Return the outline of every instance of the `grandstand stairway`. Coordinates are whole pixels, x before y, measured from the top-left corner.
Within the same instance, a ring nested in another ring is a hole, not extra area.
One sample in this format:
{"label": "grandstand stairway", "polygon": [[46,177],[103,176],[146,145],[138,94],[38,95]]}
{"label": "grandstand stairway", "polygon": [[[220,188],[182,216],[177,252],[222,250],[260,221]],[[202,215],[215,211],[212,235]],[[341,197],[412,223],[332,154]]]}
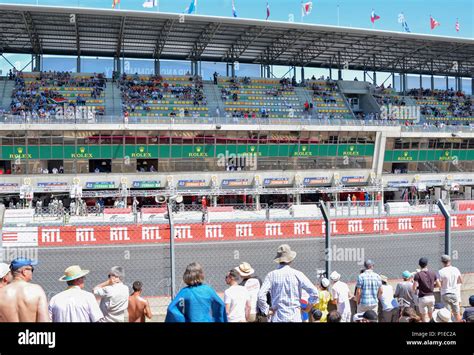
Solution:
{"label": "grandstand stairway", "polygon": [[306,100],[309,104],[310,103],[312,102],[312,98],[308,90],[304,87],[295,87],[295,92],[297,96],[302,108]]}
{"label": "grandstand stairway", "polygon": [[11,96],[14,89],[15,83],[15,81],[11,80],[7,80],[2,78],[2,80],[0,84],[0,91],[1,95],[0,100],[0,107],[6,109],[7,111],[11,102]]}
{"label": "grandstand stairway", "polygon": [[225,113],[224,105],[220,97],[220,93],[217,85],[214,85],[212,81],[203,81],[203,91],[205,96],[207,100],[207,105],[209,112],[210,117],[214,117],[216,113],[216,108],[219,108],[220,116],[223,117]]}
{"label": "grandstand stairway", "polygon": [[109,79],[107,82],[107,86],[105,90],[105,115],[112,116],[120,116],[122,112],[122,108],[120,91],[116,85]]}

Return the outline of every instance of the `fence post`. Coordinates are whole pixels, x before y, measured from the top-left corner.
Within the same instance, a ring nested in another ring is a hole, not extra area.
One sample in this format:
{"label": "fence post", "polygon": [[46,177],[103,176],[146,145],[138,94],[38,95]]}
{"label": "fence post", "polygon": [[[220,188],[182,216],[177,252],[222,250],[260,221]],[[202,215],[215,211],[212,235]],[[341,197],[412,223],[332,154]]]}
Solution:
{"label": "fence post", "polygon": [[176,286],[175,288],[176,283],[175,276],[175,261],[174,238],[174,221],[172,216],[173,210],[172,206],[172,202],[168,202],[167,204],[168,218],[170,230],[170,263],[171,285],[171,299],[173,300],[175,296]]}
{"label": "fence post", "polygon": [[331,271],[331,254],[330,256],[331,249],[330,232],[331,228],[330,221],[330,216],[326,207],[323,203],[318,204],[325,222],[325,262],[326,276],[328,279]]}
{"label": "fence post", "polygon": [[437,205],[440,209],[445,219],[445,241],[444,246],[445,250],[444,253],[447,255],[451,255],[451,217],[449,212],[444,204],[440,198],[437,202]]}

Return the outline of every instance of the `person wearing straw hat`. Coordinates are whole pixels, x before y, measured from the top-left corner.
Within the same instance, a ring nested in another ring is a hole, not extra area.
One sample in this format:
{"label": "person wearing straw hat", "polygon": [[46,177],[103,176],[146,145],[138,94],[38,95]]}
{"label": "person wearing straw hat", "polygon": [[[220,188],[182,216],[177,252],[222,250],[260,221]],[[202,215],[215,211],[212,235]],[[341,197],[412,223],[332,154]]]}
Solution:
{"label": "person wearing straw hat", "polygon": [[97,322],[104,317],[93,294],[84,290],[84,284],[85,277],[89,272],[89,270],[83,270],[79,265],[73,265],[64,270],[64,275],[58,280],[67,284],[67,289],[57,294],[51,298],[49,305],[49,311],[52,322]]}
{"label": "person wearing straw hat", "polygon": [[256,322],[256,316],[258,312],[257,307],[257,303],[258,293],[262,285],[262,281],[255,275],[255,271],[252,267],[248,262],[242,262],[239,266],[235,268],[242,280],[240,283],[240,285],[246,288],[250,294],[251,300],[251,306],[249,318],[248,322]]}
{"label": "person wearing straw hat", "polygon": [[337,310],[341,316],[341,322],[351,322],[351,308],[350,301],[353,297],[349,289],[348,285],[344,282],[340,281],[341,275],[337,271],[333,271],[330,275],[330,279],[332,283],[331,291],[332,303],[333,304],[337,305]]}
{"label": "person wearing straw hat", "polygon": [[451,311],[448,309],[443,307],[443,308],[435,310],[432,314],[432,318],[431,322],[440,323],[450,323],[452,322],[451,315]]}
{"label": "person wearing straw hat", "polygon": [[13,260],[10,265],[10,268],[13,278],[12,282],[0,289],[0,322],[49,322],[48,307],[48,303],[46,295],[42,287],[39,285],[31,283],[33,277],[34,267],[38,262],[27,258],[20,257]]}
{"label": "person wearing straw hat", "polygon": [[[265,315],[272,313],[271,322],[302,322],[302,318],[300,300],[304,289],[309,295],[309,302],[313,305],[318,303],[319,299],[318,290],[306,276],[300,271],[293,269],[290,265],[295,258],[297,253],[287,244],[283,244],[278,247],[276,256],[274,261],[280,265],[277,270],[272,271],[267,275],[259,292],[257,305]],[[267,293],[270,292],[271,300],[271,309],[267,302]]]}
{"label": "person wearing straw hat", "polygon": [[0,263],[0,288],[2,288],[9,284],[12,280],[13,277],[12,276],[11,272],[10,267],[8,264],[4,263]]}

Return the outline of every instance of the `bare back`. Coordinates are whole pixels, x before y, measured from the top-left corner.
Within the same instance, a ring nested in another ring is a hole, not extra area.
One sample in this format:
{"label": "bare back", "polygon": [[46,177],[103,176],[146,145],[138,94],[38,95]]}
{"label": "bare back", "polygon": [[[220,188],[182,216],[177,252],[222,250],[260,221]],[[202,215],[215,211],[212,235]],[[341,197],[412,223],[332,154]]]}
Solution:
{"label": "bare back", "polygon": [[149,305],[147,300],[141,297],[140,295],[133,294],[129,296],[128,311],[128,316],[129,322],[145,322],[145,317],[151,318],[151,314]]}
{"label": "bare back", "polygon": [[0,322],[49,322],[47,299],[43,289],[38,285],[29,283],[21,280],[14,281],[5,287],[0,289]]}

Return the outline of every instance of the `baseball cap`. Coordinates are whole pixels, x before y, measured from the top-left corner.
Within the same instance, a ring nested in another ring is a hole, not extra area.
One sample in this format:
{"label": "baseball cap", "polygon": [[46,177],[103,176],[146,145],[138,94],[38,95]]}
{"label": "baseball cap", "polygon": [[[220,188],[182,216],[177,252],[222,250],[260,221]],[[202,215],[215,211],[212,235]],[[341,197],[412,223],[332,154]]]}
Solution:
{"label": "baseball cap", "polygon": [[355,322],[359,321],[363,319],[367,320],[371,322],[377,322],[378,318],[377,314],[373,311],[371,310],[369,310],[362,313],[356,313],[353,317],[353,321]]}
{"label": "baseball cap", "polygon": [[10,266],[8,264],[4,263],[0,263],[0,279],[7,275],[10,270]]}
{"label": "baseball cap", "polygon": [[407,278],[407,279],[411,277],[412,275],[410,271],[407,270],[403,272],[402,275],[403,278]]}
{"label": "baseball cap", "polygon": [[364,262],[364,266],[366,269],[374,265],[374,262],[370,259],[369,259]]}
{"label": "baseball cap", "polygon": [[30,259],[24,258],[15,258],[11,263],[10,267],[12,271],[14,271],[20,269],[21,267],[28,266],[33,266],[38,264],[38,262]]}
{"label": "baseball cap", "polygon": [[321,283],[322,287],[326,287],[325,288],[329,286],[330,284],[329,280],[327,278],[323,278],[322,280],[321,278]]}

